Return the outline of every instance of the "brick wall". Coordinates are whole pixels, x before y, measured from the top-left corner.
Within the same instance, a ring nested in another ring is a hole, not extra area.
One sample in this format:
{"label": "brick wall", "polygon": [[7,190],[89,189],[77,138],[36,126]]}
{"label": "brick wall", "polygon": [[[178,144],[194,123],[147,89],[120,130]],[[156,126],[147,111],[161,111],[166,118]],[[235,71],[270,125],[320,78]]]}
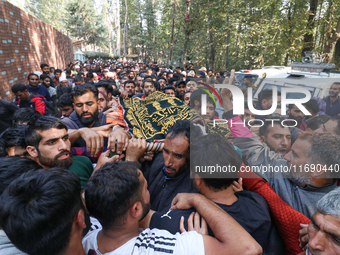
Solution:
{"label": "brick wall", "polygon": [[73,51],[72,42],[70,38],[58,31],[53,27],[28,14],[19,8],[4,0],[0,0],[0,98],[10,100],[14,98],[10,88],[13,84],[18,83],[28,84],[27,79],[27,75],[32,72],[40,71],[40,64],[47,63],[51,66],[61,69],[65,69],[69,63],[73,60]]}

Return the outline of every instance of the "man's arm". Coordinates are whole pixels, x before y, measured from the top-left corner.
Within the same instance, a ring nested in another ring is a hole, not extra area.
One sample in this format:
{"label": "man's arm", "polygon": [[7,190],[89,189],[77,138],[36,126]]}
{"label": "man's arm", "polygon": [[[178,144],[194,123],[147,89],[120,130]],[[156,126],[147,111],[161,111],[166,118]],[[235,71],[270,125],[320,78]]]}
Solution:
{"label": "man's arm", "polygon": [[184,194],[177,194],[172,203],[171,210],[180,209],[188,209],[193,206],[205,220],[212,230],[216,238],[203,235],[204,246],[206,255],[215,255],[240,254],[244,255],[249,254],[262,254],[262,247],[252,238],[250,234],[229,215],[217,205],[202,195],[190,193]]}

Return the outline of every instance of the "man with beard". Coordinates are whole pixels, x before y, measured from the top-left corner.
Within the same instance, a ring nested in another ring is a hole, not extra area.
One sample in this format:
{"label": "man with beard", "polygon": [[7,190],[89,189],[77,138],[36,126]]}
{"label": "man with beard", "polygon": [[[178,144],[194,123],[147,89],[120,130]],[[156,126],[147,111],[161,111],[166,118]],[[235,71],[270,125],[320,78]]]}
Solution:
{"label": "man with beard", "polygon": [[48,64],[44,63],[40,65],[41,70],[43,74],[50,75],[50,68]]}
{"label": "man with beard", "polygon": [[[147,229],[141,232],[138,223],[148,214],[150,207],[150,195],[147,188],[148,184],[138,166],[131,162],[116,162],[107,164],[96,172],[86,186],[85,191],[86,206],[90,214],[100,222],[102,227],[88,233],[83,239],[82,243],[86,254],[130,254],[137,255],[141,254],[158,255],[172,254],[176,255],[189,254],[203,255],[238,254],[261,254],[262,250],[259,244],[237,223],[231,217],[202,195],[196,194],[180,194],[174,200],[172,209],[187,209],[182,206],[195,207],[204,218],[214,233],[216,238],[209,237],[193,231],[193,227],[189,227],[189,232],[174,235],[165,230],[153,229]],[[200,222],[192,222],[198,231]],[[201,223],[206,228],[206,223]]]}
{"label": "man with beard", "polygon": [[292,136],[289,127],[280,125],[282,124],[280,123],[285,120],[284,118],[278,116],[267,118],[266,119],[266,120],[259,130],[260,136],[260,140],[262,143],[266,143],[269,148],[273,151],[282,155],[284,155],[289,151],[291,144],[291,138]]}
{"label": "man with beard", "polygon": [[[29,124],[25,131],[25,135],[26,149],[29,155],[28,156],[39,164],[45,169],[48,169],[54,167],[62,167],[60,168],[68,169],[78,175],[81,181],[82,190],[94,170],[91,162],[89,158],[82,156],[72,156],[71,149],[71,142],[68,134],[66,125],[60,120],[54,117],[43,116],[31,124]],[[97,163],[96,170],[107,162],[115,161],[118,156],[109,158],[109,150],[100,156]]]}
{"label": "man with beard", "polygon": [[[229,90],[222,88],[221,95],[225,112],[222,117],[227,120],[231,131],[234,137],[234,145],[238,147],[242,152],[246,160],[251,168],[257,167],[259,169],[256,173],[266,180],[277,194],[292,208],[310,218],[316,211],[315,201],[316,201],[336,187],[336,176],[332,175],[330,171],[327,171],[330,166],[335,167],[340,160],[340,137],[334,134],[329,133],[319,134],[312,132],[301,132],[289,151],[283,158],[282,155],[273,151],[264,143],[252,135],[248,128],[241,125],[230,125],[230,122],[241,122],[240,116],[233,116],[233,107],[230,98]],[[314,168],[319,170],[317,171],[308,170]],[[264,166],[269,171],[264,171]],[[327,168],[321,167],[327,165]],[[269,169],[276,169],[275,171]]]}
{"label": "man with beard", "polygon": [[[75,87],[72,93],[74,104],[74,111],[70,116],[62,119],[69,130],[70,138],[74,147],[86,147],[88,153],[91,153],[91,156],[97,156],[107,145],[111,150],[115,151],[115,143],[117,140],[117,153],[120,154],[126,149],[129,137],[132,137],[124,129],[117,126],[112,129],[115,124],[110,124],[106,125],[106,117],[102,112],[98,110],[98,91],[95,86],[88,84],[84,84]],[[107,144],[107,138],[108,136],[111,144]]]}
{"label": "man with beard", "polygon": [[164,90],[166,88],[167,84],[167,82],[165,78],[162,77],[157,80],[160,86],[160,90]]}
{"label": "man with beard", "polygon": [[185,81],[181,80],[177,81],[175,86],[176,88],[176,97],[182,100],[183,100],[183,97],[186,89],[186,85]]}
{"label": "man with beard", "polygon": [[148,78],[149,79],[144,80],[142,86],[144,90],[145,94],[140,98],[143,99],[144,99],[151,94],[156,91],[156,87],[155,83],[152,79]]}
{"label": "man with beard", "polygon": [[325,99],[324,100],[326,103],[326,114],[332,117],[339,114],[340,112],[340,101],[339,97],[340,89],[340,82],[336,82],[332,84],[329,90],[329,96]]}
{"label": "man with beard", "polygon": [[[151,199],[150,201],[152,210],[161,211],[169,210],[172,199],[179,193],[184,192],[197,192],[197,191],[190,177],[189,165],[190,161],[189,153],[190,133],[190,122],[187,120],[180,120],[175,123],[173,127],[170,128],[164,142],[163,153],[158,153],[154,158],[152,162],[145,163],[142,170],[148,183],[148,189],[150,193]],[[137,161],[145,151],[146,147],[146,142],[144,139],[138,147],[134,155],[130,151],[132,146],[131,143],[138,143],[131,139],[126,152],[126,161]]]}
{"label": "man with beard", "polygon": [[135,82],[132,80],[128,80],[124,82],[124,90],[128,93],[128,97],[131,98],[135,93]]}
{"label": "man with beard", "polygon": [[296,105],[292,104],[291,104],[287,107],[289,107],[287,111],[288,117],[286,118],[294,120],[297,122],[292,121],[286,122],[290,124],[287,125],[295,126],[296,123],[297,123],[296,127],[304,131],[308,130],[307,129],[307,125],[303,120],[303,119],[305,115]]}
{"label": "man with beard", "polygon": [[135,77],[135,72],[131,70],[127,72],[128,78],[129,80],[134,81]]}

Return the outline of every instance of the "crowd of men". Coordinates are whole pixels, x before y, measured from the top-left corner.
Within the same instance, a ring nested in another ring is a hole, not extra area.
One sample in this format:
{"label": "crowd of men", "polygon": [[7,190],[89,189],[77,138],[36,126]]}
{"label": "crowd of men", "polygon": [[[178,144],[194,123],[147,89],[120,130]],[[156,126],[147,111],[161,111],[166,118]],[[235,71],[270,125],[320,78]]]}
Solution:
{"label": "crowd of men", "polygon": [[[202,67],[197,71],[192,63],[184,67],[166,67],[151,63],[118,62],[97,60],[84,63],[73,61],[63,71],[42,63],[41,70],[27,75],[27,84],[17,83],[10,88],[16,99],[11,102],[0,99],[0,254],[8,255],[21,254],[39,255],[82,254],[91,255],[110,254],[292,254],[340,254],[340,189],[338,185],[340,166],[340,82],[333,83],[329,89],[329,95],[323,99],[314,97],[303,105],[311,115],[305,115],[298,105],[289,105],[285,116],[281,116],[281,108],[267,116],[255,116],[245,103],[244,115],[233,115],[233,99],[229,89],[220,89],[217,100],[212,84],[225,83],[230,85],[234,83],[235,71],[215,73]],[[177,121],[166,130],[160,151],[151,151],[147,148],[152,141],[137,137],[133,125],[126,120],[127,103],[134,101],[153,102],[152,107],[158,110],[165,106],[154,101],[160,94],[162,99],[175,100],[181,109],[201,116],[202,122],[193,124],[189,117]],[[204,168],[212,166],[232,166],[239,171],[226,173],[214,178],[203,171],[195,171],[197,166]],[[255,107],[258,111],[270,109],[273,104],[273,91],[263,90]],[[228,120],[228,137],[218,132],[208,132],[205,123]],[[243,85],[256,89],[247,75]],[[264,167],[280,171],[254,171]],[[241,88],[247,98],[247,89]],[[206,105],[201,101],[206,96]],[[263,120],[263,125],[254,125]],[[287,120],[290,125],[282,125]]]}

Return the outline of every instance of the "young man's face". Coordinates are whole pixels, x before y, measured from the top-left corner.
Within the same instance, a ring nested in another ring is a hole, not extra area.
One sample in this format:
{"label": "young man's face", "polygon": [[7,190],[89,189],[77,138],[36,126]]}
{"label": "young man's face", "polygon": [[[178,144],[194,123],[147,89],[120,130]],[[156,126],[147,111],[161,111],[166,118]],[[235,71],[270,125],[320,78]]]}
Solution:
{"label": "young man's face", "polygon": [[143,78],[139,76],[136,78],[136,84],[137,82],[140,86],[142,84]]}
{"label": "young man's face", "polygon": [[215,105],[213,103],[209,102],[207,102],[206,111],[206,115],[201,116],[206,120],[212,120],[214,119],[215,111]]}
{"label": "young man's face", "polygon": [[182,174],[187,168],[186,162],[189,145],[189,141],[187,137],[184,135],[179,135],[172,139],[166,138],[164,142],[163,155],[165,167],[165,175],[168,177],[176,177]]}
{"label": "young man's face", "polygon": [[270,149],[276,152],[277,153],[281,153],[279,154],[284,155],[289,151],[291,144],[291,133],[288,127],[281,127],[281,125],[276,123],[277,124],[274,124],[272,128],[271,124],[268,128],[269,132],[266,136],[261,136],[261,141],[266,143]]}
{"label": "young man's face", "polygon": [[55,75],[55,79],[59,80],[60,76],[61,78],[61,73],[60,72],[56,72]]}
{"label": "young man's face", "polygon": [[50,87],[50,80],[51,79],[47,78],[43,80],[42,81],[43,85],[48,88]]}
{"label": "young man's face", "polygon": [[135,73],[132,71],[131,71],[128,76],[130,80],[133,80],[135,77]]}
{"label": "young man's face", "polygon": [[175,97],[175,93],[174,90],[170,89],[166,89],[165,91],[165,95],[166,94],[171,97]]}
{"label": "young man's face", "polygon": [[135,87],[133,83],[126,83],[124,86],[124,90],[127,91],[129,97],[132,97],[135,93]]}
{"label": "young man's face", "polygon": [[161,90],[165,88],[166,86],[166,81],[163,79],[161,79],[158,81],[160,85],[160,88]]}
{"label": "young man's face", "polygon": [[179,95],[183,95],[185,93],[186,87],[185,89],[185,84],[184,83],[180,83],[176,88],[177,92]]}
{"label": "young man's face", "polygon": [[49,66],[45,66],[45,68],[44,66],[42,70],[44,74],[49,74],[50,73],[50,69]]}
{"label": "young man's face", "polygon": [[[71,143],[66,129],[51,128],[51,129],[39,132],[42,137],[37,150],[39,163],[44,167],[61,167],[67,169],[72,165],[73,161],[72,154],[70,150],[71,148]],[[30,153],[31,157],[33,155]]]}
{"label": "young man's face", "polygon": [[318,254],[333,255],[340,254],[340,219],[334,215],[328,214],[323,214],[318,211],[313,215],[311,223],[308,226],[308,233],[309,237],[308,248],[308,254]]}
{"label": "young man's face", "polygon": [[98,95],[98,102],[99,100],[98,109],[101,110],[103,112],[107,110],[108,106],[107,108],[107,103],[108,103],[105,97],[100,93]]}
{"label": "young man's face", "polygon": [[186,92],[191,91],[189,92],[194,92],[192,91],[197,90],[197,83],[193,81],[188,81],[186,85]]}
{"label": "young man's face", "polygon": [[22,101],[25,101],[29,98],[30,94],[26,89],[24,92],[19,91],[16,93],[14,93],[16,97]]}
{"label": "young man's face", "polygon": [[34,75],[31,75],[29,78],[29,84],[31,87],[36,88],[38,86],[39,82],[39,80],[38,76]]}
{"label": "young man's face", "polygon": [[190,106],[190,97],[192,93],[190,92],[186,93],[185,92],[184,98],[184,102],[188,105]]}
{"label": "young man's face", "polygon": [[156,91],[156,89],[154,85],[150,82],[145,82],[144,85],[145,96],[147,97],[147,96]]}
{"label": "young man's face", "polygon": [[288,113],[290,119],[293,119],[297,121],[298,123],[298,124],[302,122],[303,117],[305,116],[303,112],[295,105],[294,105],[292,109],[288,109],[287,113]]}
{"label": "young man's face", "polygon": [[328,132],[335,133],[338,125],[338,122],[335,120],[330,120],[328,121],[324,124],[319,127],[319,128],[314,131],[318,133]]}
{"label": "young man's face", "polygon": [[74,110],[73,106],[65,106],[63,107],[59,107],[60,111],[61,109],[62,116],[67,117],[69,117]]}
{"label": "young man's face", "polygon": [[74,110],[75,110],[78,117],[78,118],[83,125],[87,127],[92,127],[92,126],[97,119],[99,114],[98,109],[98,99],[94,96],[93,92],[90,91],[81,96],[74,97]]}

